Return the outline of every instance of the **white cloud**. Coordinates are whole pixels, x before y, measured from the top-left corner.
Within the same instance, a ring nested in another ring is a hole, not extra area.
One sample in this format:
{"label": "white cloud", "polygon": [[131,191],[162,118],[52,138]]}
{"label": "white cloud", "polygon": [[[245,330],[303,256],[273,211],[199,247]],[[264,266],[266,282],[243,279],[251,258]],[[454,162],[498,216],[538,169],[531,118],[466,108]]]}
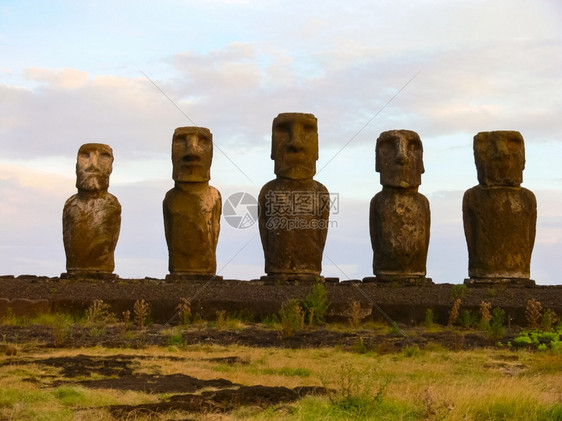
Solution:
{"label": "white cloud", "polygon": [[24,75],[30,79],[41,82],[43,82],[53,87],[59,87],[65,89],[76,89],[85,85],[89,77],[87,72],[74,69],[64,69],[57,71],[50,69],[30,68],[25,71]]}

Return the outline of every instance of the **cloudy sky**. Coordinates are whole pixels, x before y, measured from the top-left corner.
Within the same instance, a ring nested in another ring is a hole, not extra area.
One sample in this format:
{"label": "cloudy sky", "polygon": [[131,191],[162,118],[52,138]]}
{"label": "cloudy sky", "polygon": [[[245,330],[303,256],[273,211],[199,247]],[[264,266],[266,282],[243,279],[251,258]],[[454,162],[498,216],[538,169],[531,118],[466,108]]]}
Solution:
{"label": "cloudy sky", "polygon": [[[110,190],[123,206],[121,235],[116,252],[116,273],[123,277],[163,277],[167,272],[167,250],[163,231],[162,198],[172,186],[170,152],[174,128],[193,124],[211,129],[215,147],[211,184],[220,190],[224,202],[234,192],[258,193],[262,185],[274,177],[270,151],[272,119],[280,112],[308,112],[318,117],[320,152],[316,179],[340,196],[340,212],[330,218],[338,225],[329,232],[324,257],[324,275],[346,279],[370,276],[372,255],[368,231],[369,199],[381,189],[374,167],[374,143],[381,131],[404,128],[419,132],[424,145],[425,172],[420,190],[430,200],[432,223],[427,275],[437,282],[461,283],[467,275],[467,254],[462,225],[462,193],[477,183],[471,143],[476,132],[491,130],[519,130],[525,138],[527,163],[523,185],[536,193],[538,204],[537,235],[530,275],[540,284],[561,284],[562,260],[562,4],[557,1],[484,1],[466,0],[305,2],[288,0],[112,1],[0,1],[0,274],[29,274],[57,276],[65,270],[61,218],[64,201],[75,192],[75,160],[78,147],[87,141],[111,144],[115,158]],[[251,279],[263,275],[263,254],[256,225],[236,230],[223,219],[217,254],[219,273],[227,278]]]}

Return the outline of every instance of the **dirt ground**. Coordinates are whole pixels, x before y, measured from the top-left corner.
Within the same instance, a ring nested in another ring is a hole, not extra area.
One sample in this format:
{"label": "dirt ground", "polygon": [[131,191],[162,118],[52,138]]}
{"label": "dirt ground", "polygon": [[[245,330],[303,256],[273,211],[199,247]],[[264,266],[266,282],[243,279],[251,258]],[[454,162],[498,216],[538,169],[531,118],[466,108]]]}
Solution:
{"label": "dirt ground", "polygon": [[[478,333],[441,328],[430,331],[402,326],[393,330],[383,325],[368,329],[335,329],[328,326],[308,327],[290,337],[283,337],[278,330],[251,323],[240,329],[219,330],[202,323],[199,327],[178,328],[174,329],[155,323],[143,329],[131,326],[125,328],[120,324],[92,327],[76,324],[71,326],[62,342],[57,337],[57,328],[37,325],[20,326],[8,325],[0,326],[0,336],[4,339],[0,345],[0,366],[12,365],[19,367],[29,364],[41,367],[53,367],[60,370],[57,376],[46,375],[24,379],[43,387],[53,388],[68,385],[79,385],[89,389],[112,389],[170,395],[156,402],[137,405],[114,405],[107,408],[116,419],[142,415],[167,414],[174,410],[192,413],[226,413],[242,406],[265,408],[294,402],[309,394],[326,394],[324,387],[308,386],[294,388],[236,384],[223,378],[206,380],[179,373],[166,375],[139,370],[142,360],[164,358],[189,364],[189,358],[168,356],[127,355],[122,353],[109,356],[96,356],[80,354],[74,356],[36,357],[49,349],[85,349],[99,347],[128,349],[152,346],[171,346],[171,332],[180,332],[181,342],[174,333],[174,347],[183,344],[223,345],[241,345],[253,347],[301,348],[337,347],[345,351],[356,352],[396,353],[408,347],[431,348],[441,347],[453,350],[472,349],[494,345],[494,341]],[[249,364],[245,359],[235,356],[222,358],[208,358],[209,361],[233,366]]]}
{"label": "dirt ground", "polygon": [[[283,337],[280,331],[273,328],[266,328],[257,324],[250,323],[239,329],[226,329],[222,330],[206,327],[192,327],[182,330],[171,339],[170,329],[162,325],[154,324],[142,329],[131,326],[124,328],[121,324],[109,325],[102,328],[85,326],[76,324],[69,327],[63,339],[60,338],[60,328],[37,325],[18,326],[12,325],[0,325],[0,336],[5,344],[0,343],[0,354],[10,354],[9,344],[29,344],[37,348],[84,348],[98,346],[109,348],[141,348],[152,345],[161,346],[176,344],[237,345],[256,347],[270,347],[296,349],[305,348],[338,347],[345,350],[352,350],[360,344],[367,351],[375,351],[379,353],[397,352],[409,346],[416,346],[423,348],[428,344],[438,344],[445,348],[454,350],[480,348],[494,345],[496,340],[486,338],[482,332],[476,332],[448,329],[443,327],[428,331],[421,328],[414,328],[398,325],[396,329],[382,325],[376,329],[332,329],[326,326],[308,327],[289,337]],[[515,335],[521,329],[513,328],[507,331],[506,340]],[[181,340],[176,336],[181,333]]]}
{"label": "dirt ground", "polygon": [[[95,357],[81,354],[72,357],[30,358],[15,356],[0,362],[0,366],[13,365],[20,367],[30,364],[41,367],[52,367],[60,369],[60,374],[54,382],[47,376],[27,378],[23,380],[44,387],[74,386],[78,385],[90,389],[115,389],[123,391],[137,391],[153,394],[172,394],[159,402],[136,405],[113,405],[106,408],[116,419],[127,419],[141,415],[167,414],[171,411],[182,411],[192,413],[218,413],[227,412],[242,406],[251,406],[264,408],[275,405],[293,402],[309,394],[326,394],[326,389],[317,386],[289,388],[283,387],[271,387],[259,385],[249,386],[234,383],[222,378],[208,380],[200,379],[184,374],[174,374],[166,375],[141,373],[137,372],[140,360],[149,358],[153,360],[159,357],[136,355],[116,355],[109,357]],[[232,356],[218,361],[208,360],[232,365],[245,363]],[[190,363],[188,358],[175,358],[179,362]],[[167,355],[166,360],[174,358]],[[76,378],[86,378],[81,381]]]}

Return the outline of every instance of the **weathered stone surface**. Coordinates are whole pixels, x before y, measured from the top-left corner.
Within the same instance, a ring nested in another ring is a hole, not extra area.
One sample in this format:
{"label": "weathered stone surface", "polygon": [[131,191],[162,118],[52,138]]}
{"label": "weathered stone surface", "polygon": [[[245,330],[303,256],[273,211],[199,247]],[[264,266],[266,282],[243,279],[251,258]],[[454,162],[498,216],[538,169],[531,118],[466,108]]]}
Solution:
{"label": "weathered stone surface", "polygon": [[63,212],[63,238],[66,256],[66,266],[67,272],[60,277],[79,278],[114,278],[114,251],[119,237],[121,218],[121,207],[116,197],[108,193],[109,181],[114,158],[112,150],[107,144],[89,143],[81,146],[78,152],[76,169],[77,179],[76,185],[78,192],[66,201]]}
{"label": "weathered stone surface", "polygon": [[317,121],[313,114],[293,113],[281,113],[274,119],[272,129],[272,150],[271,157],[275,162],[275,173],[278,177],[264,185],[259,195],[259,227],[265,258],[265,280],[284,281],[299,280],[312,281],[321,280],[322,256],[328,230],[330,203],[329,193],[325,186],[312,179],[316,172],[316,161],[318,157],[318,144]]}
{"label": "weathered stone surface", "polygon": [[0,316],[12,315],[15,316],[32,316],[43,313],[48,313],[50,309],[50,302],[46,299],[28,299],[20,298],[12,299],[0,298]]}
{"label": "weathered stone surface", "polygon": [[469,284],[494,283],[534,284],[530,279],[530,261],[535,238],[537,213],[535,195],[530,191],[520,186],[525,163],[524,142],[520,133],[515,131],[479,132],[474,138],[474,154],[478,175],[479,185],[466,191],[463,200],[463,221],[469,256],[469,279],[464,282]]}
{"label": "weathered stone surface", "polygon": [[365,282],[379,281],[383,282],[387,281],[400,282],[406,284],[424,284],[430,282],[425,276],[430,232],[430,211],[428,199],[417,191],[421,181],[421,175],[424,171],[423,162],[423,149],[421,141],[417,133],[407,130],[391,130],[380,134],[376,146],[376,171],[380,173],[380,181],[383,186],[383,190],[374,196],[370,205],[370,233],[373,252],[373,272],[377,278],[365,278]]}
{"label": "weathered stone surface", "polygon": [[180,127],[175,130],[172,142],[172,155],[174,187],[167,193],[163,202],[163,210],[166,239],[169,253],[169,271],[168,280],[189,280],[212,277],[216,272],[216,250],[220,228],[220,220],[222,205],[220,192],[209,184],[213,150],[212,135],[208,129],[197,127]]}

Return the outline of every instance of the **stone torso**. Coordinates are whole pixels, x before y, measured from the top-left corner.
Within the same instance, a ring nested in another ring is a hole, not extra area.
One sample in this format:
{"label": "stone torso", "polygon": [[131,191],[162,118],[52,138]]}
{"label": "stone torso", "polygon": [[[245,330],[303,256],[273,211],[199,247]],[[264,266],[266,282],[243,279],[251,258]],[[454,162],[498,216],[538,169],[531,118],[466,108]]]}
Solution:
{"label": "stone torso", "polygon": [[208,186],[202,191],[187,191],[176,188],[171,189],[166,195],[163,204],[165,231],[169,252],[169,267],[170,273],[181,274],[194,274],[211,275],[216,273],[216,248],[218,240],[221,209],[222,205],[220,193],[213,186]]}
{"label": "stone torso", "polygon": [[121,218],[121,207],[115,196],[107,193],[98,197],[92,198],[85,198],[77,194],[68,199],[63,209],[63,237],[67,261],[67,272],[79,271],[106,272],[111,273],[114,269],[114,252],[119,235]]}
{"label": "stone torso", "polygon": [[488,188],[480,186],[475,186],[465,192],[463,200],[463,220],[469,255],[469,277],[474,278],[483,278],[528,279],[530,275],[530,261],[535,238],[536,210],[536,200],[534,194],[527,189],[520,187],[496,187]]}
{"label": "stone torso", "polygon": [[430,229],[430,210],[427,198],[416,191],[410,190],[384,187],[382,191],[375,195],[371,201],[370,210],[370,230],[373,252],[374,252],[373,265],[374,274],[378,277],[393,276],[426,276],[426,261],[428,249]]}
{"label": "stone torso", "polygon": [[269,275],[304,274],[319,275],[321,271],[322,256],[327,234],[329,220],[329,197],[328,190],[320,183],[312,179],[298,180],[286,179],[280,177],[267,183],[262,189],[259,196],[259,205],[260,209],[259,222],[260,233],[265,257],[265,272]]}

